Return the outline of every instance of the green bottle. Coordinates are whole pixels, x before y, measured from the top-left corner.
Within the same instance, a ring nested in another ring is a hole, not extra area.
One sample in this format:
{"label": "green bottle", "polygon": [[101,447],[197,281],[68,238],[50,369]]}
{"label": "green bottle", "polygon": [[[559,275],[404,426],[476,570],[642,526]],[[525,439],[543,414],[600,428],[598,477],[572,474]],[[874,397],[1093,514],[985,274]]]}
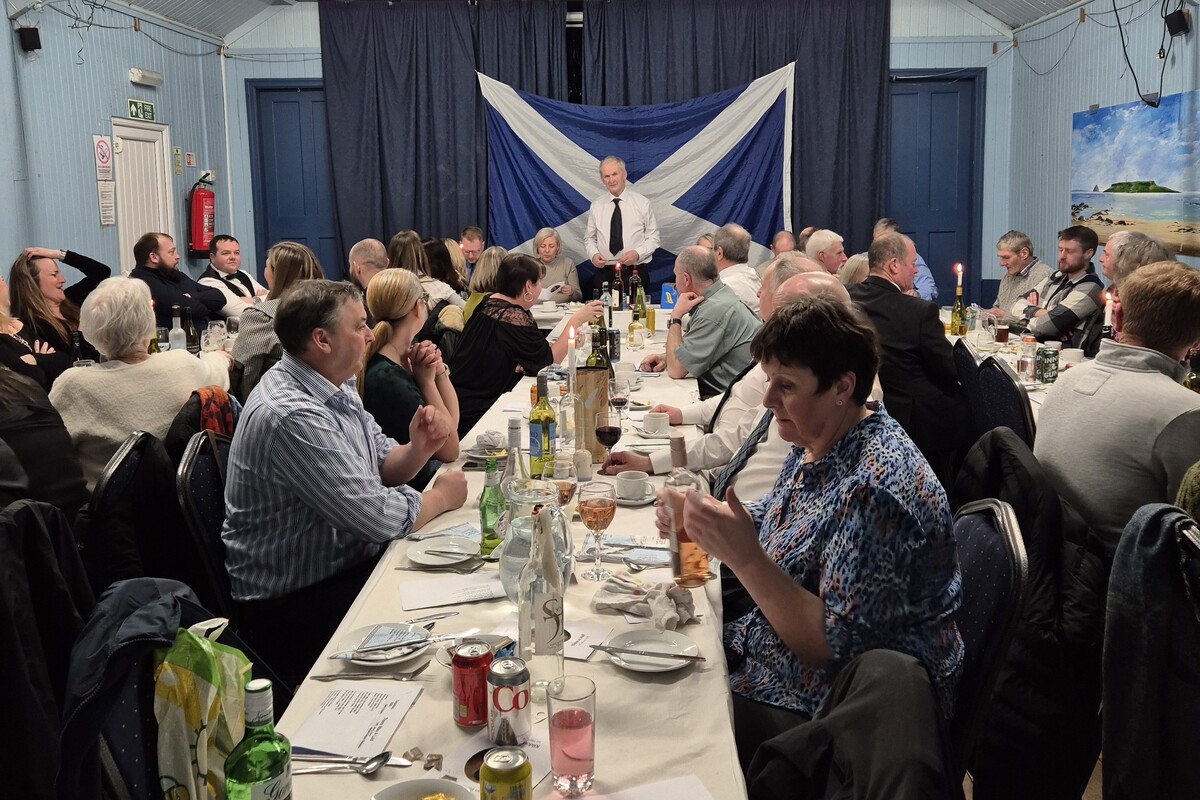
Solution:
{"label": "green bottle", "polygon": [[552,464],[556,439],[556,416],[548,400],[547,376],[539,375],[537,379],[537,389],[538,399],[529,416],[529,474],[536,479],[541,478],[547,464]]}
{"label": "green bottle", "polygon": [[292,794],[291,757],[291,745],[287,739],[273,730],[273,705],[271,681],[266,679],[250,680],[245,689],[245,735],[225,761],[225,788],[227,800],[256,800],[261,797],[273,800],[289,800]]}
{"label": "green bottle", "polygon": [[500,484],[500,475],[498,471],[496,459],[489,457],[486,462],[485,483],[479,499],[480,512],[481,548],[482,555],[490,555],[494,549],[501,541],[501,535],[497,528],[497,523],[505,508],[505,500]]}

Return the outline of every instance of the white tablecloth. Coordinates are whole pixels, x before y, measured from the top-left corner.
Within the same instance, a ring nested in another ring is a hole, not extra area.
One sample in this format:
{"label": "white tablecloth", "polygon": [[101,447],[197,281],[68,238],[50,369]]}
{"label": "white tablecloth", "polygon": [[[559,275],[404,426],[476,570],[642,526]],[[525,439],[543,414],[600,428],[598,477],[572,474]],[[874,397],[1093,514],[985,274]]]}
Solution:
{"label": "white tablecloth", "polygon": [[[713,580],[704,590],[692,590],[702,622],[687,626],[681,631],[697,642],[708,662],[661,674],[630,673],[617,667],[599,653],[586,662],[566,661],[567,673],[585,675],[597,683],[596,793],[608,793],[690,773],[698,776],[714,799],[733,800],[747,796],[733,738],[727,672],[722,652],[719,583]],[[426,753],[452,754],[469,736],[453,724],[451,671],[433,662],[417,682],[424,691],[390,743],[397,755],[417,745]],[[375,623],[397,621],[438,610],[405,612],[399,603],[400,585],[437,576],[396,569],[410,544],[399,540],[390,546],[332,639],[333,644],[352,629]],[[371,780],[352,774],[307,775],[294,777],[294,798],[366,799],[385,786],[398,781],[433,775],[416,766],[406,769],[385,767]],[[476,627],[487,633],[515,610],[515,604],[503,599],[458,606],[459,616],[437,622],[434,634]],[[617,630],[628,626],[621,614],[592,614],[588,605],[598,583],[571,583],[566,594],[567,630],[573,620],[604,621]],[[530,378],[525,378],[510,394],[502,396],[474,430],[506,430],[506,417],[527,415]],[[331,688],[329,684],[306,680],[277,727],[286,735],[293,734]],[[688,403],[695,385],[693,380],[675,381],[665,376],[647,378],[638,395],[650,402]],[[478,524],[477,498],[482,488],[482,473],[469,471],[467,505],[433,521],[426,529],[431,531],[461,523]],[[652,533],[654,507],[619,508],[610,533]],[[670,581],[668,568],[639,573],[644,582]],[[323,657],[313,668],[313,674],[334,673],[341,668]],[[558,797],[546,779],[534,791],[536,797]],[[576,520],[572,527],[578,552],[586,529]],[[535,725],[545,731],[544,706],[534,706]],[[502,412],[505,406],[522,406],[523,412]],[[464,447],[474,443],[474,431],[464,442]],[[636,435],[626,430],[625,442]]]}

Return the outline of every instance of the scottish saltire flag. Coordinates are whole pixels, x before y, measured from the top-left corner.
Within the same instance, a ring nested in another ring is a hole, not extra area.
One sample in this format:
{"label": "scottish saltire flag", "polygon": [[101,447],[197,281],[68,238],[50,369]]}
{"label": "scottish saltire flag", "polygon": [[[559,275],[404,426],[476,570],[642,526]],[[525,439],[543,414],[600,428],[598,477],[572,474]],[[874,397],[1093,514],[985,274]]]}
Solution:
{"label": "scottish saltire flag", "polygon": [[[580,263],[587,260],[583,244],[590,202],[606,191],[598,176],[599,161],[611,154],[625,159],[630,186],[651,200],[658,223],[662,249],[675,253],[696,242],[697,236],[733,221],[745,226],[754,239],[748,263],[755,265],[770,258],[769,244],[775,232],[790,227],[793,62],[742,87],[679,103],[626,107],[585,106],[560,102],[521,92],[477,72],[485,103],[488,143],[489,207],[489,239],[511,250],[532,253],[532,238],[541,227],[553,227],[560,233],[564,253]],[[654,282],[664,279],[661,269],[651,272]]]}

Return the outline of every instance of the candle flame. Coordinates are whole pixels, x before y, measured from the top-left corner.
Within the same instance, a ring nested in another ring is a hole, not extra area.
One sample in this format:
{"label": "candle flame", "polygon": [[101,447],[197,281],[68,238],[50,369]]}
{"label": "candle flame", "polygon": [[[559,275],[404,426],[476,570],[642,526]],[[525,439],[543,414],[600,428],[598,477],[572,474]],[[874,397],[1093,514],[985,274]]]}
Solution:
{"label": "candle flame", "polygon": [[961,274],[963,271],[963,265],[960,263],[956,263],[954,268],[957,273]]}
{"label": "candle flame", "polygon": [[574,340],[575,336],[575,330],[573,326],[569,326],[568,336],[569,340]]}
{"label": "candle flame", "polygon": [[1112,298],[1112,296],[1111,292],[1106,292],[1105,295],[1106,302],[1111,302]]}

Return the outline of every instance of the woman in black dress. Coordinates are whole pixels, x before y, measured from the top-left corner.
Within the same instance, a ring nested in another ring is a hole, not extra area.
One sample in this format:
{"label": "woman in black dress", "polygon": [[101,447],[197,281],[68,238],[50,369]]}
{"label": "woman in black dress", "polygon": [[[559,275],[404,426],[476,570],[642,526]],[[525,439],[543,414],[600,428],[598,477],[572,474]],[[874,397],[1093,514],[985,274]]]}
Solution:
{"label": "woman in black dress", "polygon": [[52,381],[45,368],[55,364],[53,357],[55,350],[45,343],[26,338],[29,334],[22,322],[11,315],[9,307],[9,287],[0,275],[0,365],[7,368],[36,382],[44,389],[48,390]]}
{"label": "woman in black dress", "polygon": [[[512,390],[522,375],[533,375],[551,363],[561,362],[567,354],[568,336],[560,336],[552,346],[540,331],[529,309],[538,302],[544,270],[536,259],[524,254],[510,254],[502,260],[496,278],[497,290],[481,302],[468,321],[451,363],[451,378],[458,395],[460,407],[459,440],[464,437],[499,396]],[[564,330],[573,326],[576,330],[602,314],[602,306],[597,300],[584,305],[572,314]]]}

